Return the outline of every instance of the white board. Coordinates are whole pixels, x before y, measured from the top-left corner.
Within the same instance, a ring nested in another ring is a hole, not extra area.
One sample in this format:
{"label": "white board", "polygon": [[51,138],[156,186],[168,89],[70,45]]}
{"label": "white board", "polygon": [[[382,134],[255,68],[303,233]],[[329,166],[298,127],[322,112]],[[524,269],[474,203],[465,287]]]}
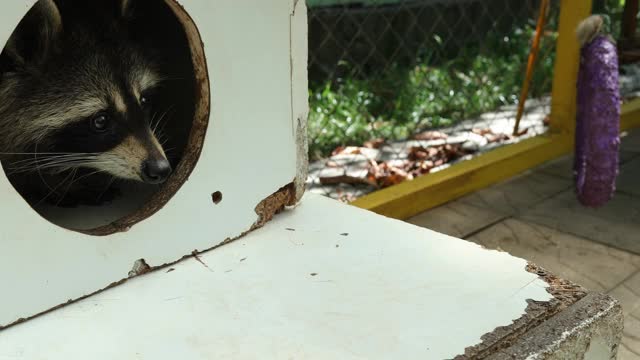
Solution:
{"label": "white board", "polygon": [[478,245],[386,218],[324,198],[308,194],[298,207],[279,216],[265,227],[236,242],[202,255],[199,261],[191,259],[166,269],[137,278],[123,285],[0,333],[0,360],[135,359],[145,360],[266,359],[450,359],[481,342],[482,336],[523,316],[530,300],[545,302],[551,299],[546,282],[525,270],[527,262],[505,253],[483,249]]}

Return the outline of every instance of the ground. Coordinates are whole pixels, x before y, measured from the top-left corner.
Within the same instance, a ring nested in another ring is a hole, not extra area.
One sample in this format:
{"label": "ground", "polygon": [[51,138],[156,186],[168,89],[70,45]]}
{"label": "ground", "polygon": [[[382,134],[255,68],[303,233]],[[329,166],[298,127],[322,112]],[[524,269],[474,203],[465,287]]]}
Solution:
{"label": "ground", "polygon": [[421,133],[406,141],[382,142],[368,146],[342,148],[326,159],[310,163],[307,191],[348,202],[374,191],[429,173],[433,173],[447,168],[456,162],[465,160],[502,146],[518,142],[542,134],[546,131],[545,119],[550,110],[550,97],[528,100],[520,125],[521,135],[512,137],[517,109],[517,106],[504,106],[499,109],[459,123],[455,125]]}
{"label": "ground", "polygon": [[594,210],[583,208],[577,201],[574,193],[571,169],[572,159],[568,157],[553,161],[505,182],[470,195],[419,215],[408,221],[414,224],[478,243],[491,249],[500,249],[529,260],[568,280],[573,281],[595,291],[608,293],[621,301],[625,314],[625,326],[623,343],[619,352],[619,360],[640,359],[640,130],[636,130],[624,136],[621,157],[621,170],[616,197],[602,209]]}

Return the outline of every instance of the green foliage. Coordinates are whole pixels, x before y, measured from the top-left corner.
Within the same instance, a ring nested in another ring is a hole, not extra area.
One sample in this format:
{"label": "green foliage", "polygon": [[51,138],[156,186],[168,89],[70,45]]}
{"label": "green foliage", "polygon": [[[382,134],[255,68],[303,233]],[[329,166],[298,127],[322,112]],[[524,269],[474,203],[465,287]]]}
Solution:
{"label": "green foliage", "polygon": [[[607,15],[610,28],[608,29],[611,35],[615,38],[619,38],[621,31],[622,18],[624,9],[625,0],[603,0],[603,11],[600,11],[605,15]],[[599,12],[598,9],[596,9],[596,12]]]}
{"label": "green foliage", "polygon": [[[339,145],[357,145],[374,138],[384,138],[389,140],[404,139],[419,131],[450,125],[504,105],[517,103],[522,81],[524,77],[530,45],[534,30],[532,25],[526,27],[514,29],[510,36],[490,36],[480,45],[467,45],[454,60],[434,64],[427,59],[437,59],[442,49],[435,45],[425,57],[414,66],[392,65],[381,73],[364,78],[350,76],[311,86],[310,95],[311,112],[309,122],[310,153],[313,158],[324,157]],[[543,41],[536,70],[531,86],[530,96],[540,96],[550,91],[554,59],[555,33]]]}

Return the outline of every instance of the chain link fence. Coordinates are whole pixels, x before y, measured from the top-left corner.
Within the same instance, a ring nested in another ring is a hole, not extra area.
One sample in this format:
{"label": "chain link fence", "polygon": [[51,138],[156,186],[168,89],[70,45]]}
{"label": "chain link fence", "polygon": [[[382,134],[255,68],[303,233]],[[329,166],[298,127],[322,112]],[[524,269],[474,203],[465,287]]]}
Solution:
{"label": "chain link fence", "polygon": [[518,131],[514,134],[515,115],[540,8],[540,0],[307,0],[309,10],[310,138],[311,173],[308,183],[310,191],[349,201],[370,192],[440,170],[491,149],[543,133],[547,128],[559,9],[559,1],[553,1],[545,11],[546,20],[525,111]]}

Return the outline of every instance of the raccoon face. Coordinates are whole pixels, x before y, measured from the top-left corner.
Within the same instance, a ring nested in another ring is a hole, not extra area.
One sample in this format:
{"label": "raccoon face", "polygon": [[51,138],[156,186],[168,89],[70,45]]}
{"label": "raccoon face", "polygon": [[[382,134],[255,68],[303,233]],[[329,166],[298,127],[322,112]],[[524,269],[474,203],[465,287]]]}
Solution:
{"label": "raccoon face", "polygon": [[111,68],[108,59],[101,61],[91,58],[92,64],[81,64],[84,68],[83,72],[99,75],[99,83],[91,84],[94,88],[90,88],[85,84],[76,84],[84,87],[85,91],[76,94],[65,86],[63,91],[68,93],[69,97],[60,103],[53,102],[47,106],[53,109],[58,106],[66,112],[56,114],[57,119],[47,121],[61,124],[43,139],[43,143],[49,152],[57,154],[81,154],[87,159],[77,163],[85,167],[89,167],[122,178],[141,181],[152,184],[162,183],[168,178],[172,170],[163,149],[154,132],[163,120],[164,116],[154,111],[154,101],[160,78],[147,66],[136,65],[119,72]]}
{"label": "raccoon face", "polygon": [[[167,113],[159,110],[154,101],[161,88],[161,77],[143,50],[133,44],[127,33],[127,13],[131,1],[121,0],[103,1],[99,4],[111,4],[117,14],[113,19],[106,16],[108,8],[97,9],[94,2],[70,0],[39,0],[11,38],[3,54],[5,64],[10,63],[10,70],[5,72],[0,83],[0,103],[0,116],[11,120],[12,133],[1,131],[5,125],[0,118],[0,137],[11,138],[15,146],[10,152],[32,151],[40,157],[38,170],[46,169],[56,172],[81,168],[88,168],[120,178],[158,184],[165,182],[173,170],[156,135],[156,131]],[[83,6],[97,17],[71,16]]]}

